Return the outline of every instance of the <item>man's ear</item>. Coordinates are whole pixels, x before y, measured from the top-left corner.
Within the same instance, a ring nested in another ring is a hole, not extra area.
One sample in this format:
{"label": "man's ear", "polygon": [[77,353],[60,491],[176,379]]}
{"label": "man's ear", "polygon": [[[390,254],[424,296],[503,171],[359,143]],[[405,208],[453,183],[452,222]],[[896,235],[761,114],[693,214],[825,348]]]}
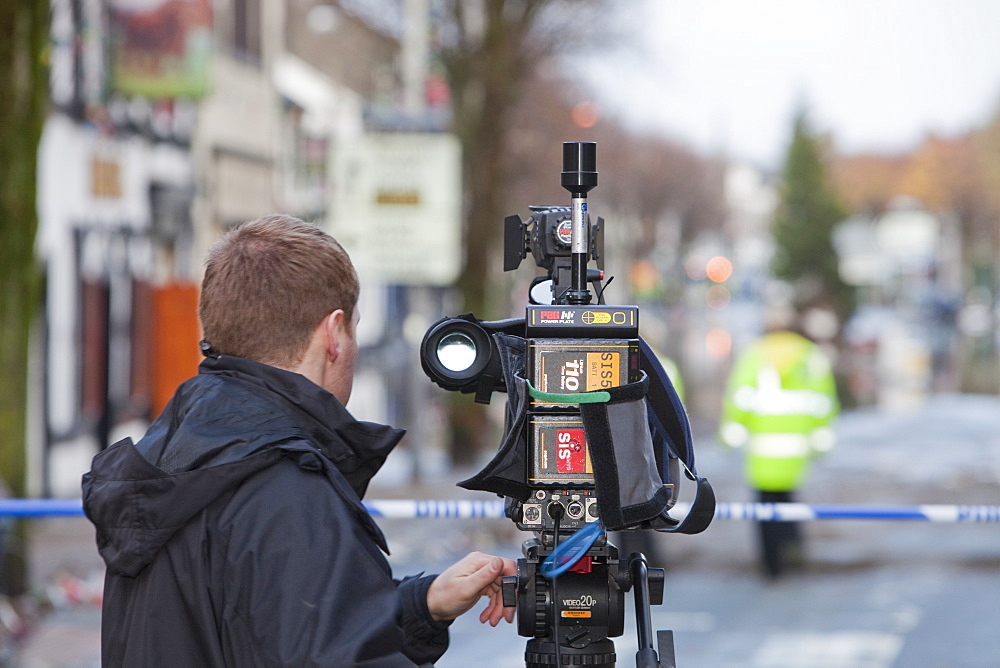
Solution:
{"label": "man's ear", "polygon": [[341,309],[337,309],[324,318],[323,325],[326,335],[327,350],[326,350],[329,361],[334,362],[339,355],[342,343],[342,339],[346,334],[346,313]]}

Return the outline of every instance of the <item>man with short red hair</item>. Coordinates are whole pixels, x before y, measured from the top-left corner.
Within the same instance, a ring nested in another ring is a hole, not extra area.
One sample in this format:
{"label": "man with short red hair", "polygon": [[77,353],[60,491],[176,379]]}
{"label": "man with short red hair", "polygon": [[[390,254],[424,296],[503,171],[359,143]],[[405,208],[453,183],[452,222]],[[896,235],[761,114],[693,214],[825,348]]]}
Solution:
{"label": "man with short red hair", "polygon": [[473,552],[439,575],[394,580],[385,557],[386,541],[361,502],[369,482],[404,433],[392,427],[356,421],[347,410],[357,355],[358,279],[346,251],[318,227],[281,215],[262,218],[235,228],[211,248],[198,307],[205,337],[199,374],[183,383],[140,441],[122,440],[98,455],[83,482],[85,512],[97,527],[98,548],[107,565],[102,625],[102,662],[110,666],[397,666],[434,663],[447,648],[449,622],[470,609],[482,595],[490,599],[479,619],[495,626],[502,618],[512,622],[514,608],[502,608],[500,577],[517,573],[514,561]]}

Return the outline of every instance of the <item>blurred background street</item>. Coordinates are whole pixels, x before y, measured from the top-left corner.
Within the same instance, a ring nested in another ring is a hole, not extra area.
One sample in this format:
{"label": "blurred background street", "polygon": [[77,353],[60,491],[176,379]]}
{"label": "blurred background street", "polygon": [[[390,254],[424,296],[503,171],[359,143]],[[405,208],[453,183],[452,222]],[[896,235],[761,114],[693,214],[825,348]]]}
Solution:
{"label": "blurred background street", "polygon": [[[317,223],[341,241],[357,266],[362,285],[358,372],[349,408],[356,418],[405,426],[409,432],[368,494],[375,498],[469,498],[455,485],[492,457],[501,431],[503,396],[487,408],[434,387],[422,372],[417,348],[428,327],[446,315],[470,312],[485,320],[522,316],[531,279],[543,273],[528,257],[516,271],[503,272],[503,219],[538,205],[569,205],[560,181],[562,141],[596,142],[599,183],[590,194],[590,215],[603,218],[607,303],[639,305],[641,334],[669,364],[694,426],[699,472],[711,479],[720,502],[753,501],[740,456],[716,444],[724,389],[735,361],[781,312],[829,355],[842,408],[834,450],[818,460],[796,500],[819,504],[1000,504],[1000,126],[1000,4],[986,0],[876,0],[859,4],[793,0],[673,2],[641,0],[42,0],[0,3],[0,363],[0,497],[76,499],[93,456],[121,437],[138,438],[200,361],[197,303],[204,253],[219,236],[241,222],[280,211]],[[1000,530],[996,524],[824,520],[805,525],[808,554],[804,570],[770,582],[759,574],[753,524],[719,519],[701,536],[658,536],[649,557],[668,568],[667,604],[653,613],[656,627],[675,629],[678,658],[684,666],[1000,666]],[[101,564],[84,518],[0,518],[0,667],[97,666]],[[435,569],[472,548],[518,556],[523,535],[502,520],[385,520],[397,573]],[[442,666],[519,665],[525,642],[509,628],[490,630],[463,618]],[[630,663],[632,627],[619,644],[620,665]]]}

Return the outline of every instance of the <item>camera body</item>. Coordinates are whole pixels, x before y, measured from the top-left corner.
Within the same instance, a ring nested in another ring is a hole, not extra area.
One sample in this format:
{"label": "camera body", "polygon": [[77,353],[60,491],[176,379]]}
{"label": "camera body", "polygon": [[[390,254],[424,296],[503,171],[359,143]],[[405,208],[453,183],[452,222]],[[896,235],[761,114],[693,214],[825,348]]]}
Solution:
{"label": "camera body", "polygon": [[[491,485],[459,484],[467,488],[494,491],[508,498],[508,514],[523,531],[570,533],[601,518],[591,450],[584,427],[580,402],[590,400],[595,393],[639,382],[641,377],[637,306],[606,306],[603,297],[603,220],[590,221],[585,194],[597,184],[595,143],[564,143],[562,184],[572,195],[571,206],[533,206],[527,221],[513,214],[504,220],[504,270],[515,270],[529,254],[546,274],[533,279],[524,319],[482,323],[471,314],[443,320],[428,330],[421,347],[421,363],[428,376],[444,389],[475,394],[477,402],[488,403],[494,391],[508,392],[507,441],[516,441],[516,461],[505,470],[506,480]],[[544,535],[542,547],[558,542],[558,536]],[[587,268],[590,261],[596,262],[597,269]]]}
{"label": "camera body", "polygon": [[647,568],[641,553],[620,558],[618,548],[608,541],[604,529],[631,528],[662,519],[673,502],[673,484],[663,484],[653,449],[646,405],[648,348],[640,340],[637,306],[608,306],[603,299],[603,221],[590,222],[585,194],[597,184],[595,143],[563,143],[562,185],[572,194],[571,207],[532,207],[527,222],[514,215],[504,220],[504,270],[515,270],[529,253],[546,274],[533,280],[524,318],[483,323],[471,314],[445,319],[430,327],[421,345],[421,362],[427,377],[444,389],[475,394],[476,402],[489,403],[493,391],[507,392],[506,431],[496,456],[478,475],[457,484],[463,488],[495,492],[507,499],[507,513],[520,529],[536,534],[524,542],[517,576],[503,578],[504,605],[517,606],[518,633],[529,638],[525,664],[532,668],[559,664],[565,659],[574,665],[615,666],[614,644],[609,638],[623,634],[624,594],[635,586],[637,610],[662,603],[663,570]]}
{"label": "camera body", "polygon": [[639,379],[638,309],[634,307],[552,305],[528,305],[525,320],[527,378],[537,393],[532,396],[527,413],[527,444],[531,456],[527,478],[532,496],[510,512],[520,530],[553,531],[558,514],[560,529],[571,532],[599,519],[592,461],[578,406],[564,401],[562,396],[604,390],[634,382]]}

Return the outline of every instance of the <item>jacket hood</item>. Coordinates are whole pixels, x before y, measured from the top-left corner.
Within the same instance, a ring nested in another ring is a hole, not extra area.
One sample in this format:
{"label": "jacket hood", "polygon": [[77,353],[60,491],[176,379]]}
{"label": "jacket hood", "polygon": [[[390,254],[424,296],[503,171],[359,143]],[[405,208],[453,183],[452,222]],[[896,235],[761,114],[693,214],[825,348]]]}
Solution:
{"label": "jacket hood", "polygon": [[[224,356],[206,359],[199,368],[199,375],[182,384],[163,412],[137,444],[126,438],[97,455],[83,481],[84,511],[97,528],[98,549],[110,569],[133,577],[147,565],[173,534],[214,501],[233,492],[246,478],[288,456],[295,458],[303,469],[324,470],[332,463],[339,473],[326,473],[344,500],[355,508],[357,514],[368,517],[360,501],[370,481],[405,432],[387,426],[356,421],[334,396],[300,375],[244,359]],[[384,540],[372,521],[369,528],[384,547]]]}

